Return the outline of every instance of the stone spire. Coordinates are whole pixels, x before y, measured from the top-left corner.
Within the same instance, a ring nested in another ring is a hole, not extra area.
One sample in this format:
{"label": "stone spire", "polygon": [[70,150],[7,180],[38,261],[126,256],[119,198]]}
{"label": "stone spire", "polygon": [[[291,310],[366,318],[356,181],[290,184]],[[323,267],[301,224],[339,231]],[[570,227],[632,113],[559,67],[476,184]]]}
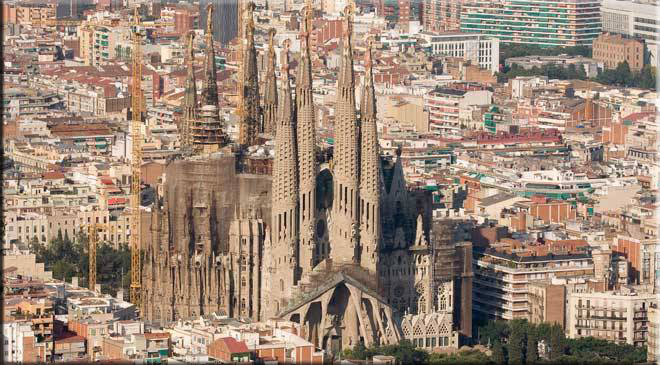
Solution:
{"label": "stone spire", "polygon": [[378,261],[378,250],[381,237],[380,216],[380,192],[381,186],[380,155],[376,121],[376,101],[373,81],[372,58],[372,43],[369,39],[365,57],[365,67],[364,86],[362,91],[360,116],[361,120],[360,177],[360,242],[361,246],[360,259],[361,265],[371,271],[376,272]]}
{"label": "stone spire", "polygon": [[292,100],[291,89],[289,81],[289,70],[288,59],[289,41],[285,39],[281,73],[281,87],[276,130],[276,148],[273,168],[272,189],[272,224],[273,258],[276,269],[274,273],[273,288],[280,311],[283,307],[282,299],[290,297],[292,286],[296,284],[297,258],[296,251],[298,236],[298,177],[294,106]]}
{"label": "stone spire", "polygon": [[215,54],[213,44],[212,22],[214,9],[212,4],[207,5],[207,24],[205,36],[205,44],[206,48],[205,57],[205,73],[201,96],[201,106],[212,105],[219,109],[218,100],[218,95],[216,71],[215,58]]}
{"label": "stone spire", "polygon": [[278,100],[276,79],[275,70],[275,62],[274,37],[276,33],[275,29],[271,28],[269,31],[269,41],[268,56],[266,76],[264,91],[264,113],[263,132],[270,134],[274,133],[277,117],[277,108]]}
{"label": "stone spire", "polygon": [[332,255],[333,260],[340,262],[359,262],[358,246],[359,234],[358,230],[359,220],[358,194],[360,173],[359,168],[359,126],[356,115],[355,96],[355,85],[353,71],[353,61],[351,41],[353,8],[350,4],[345,9],[343,29],[341,65],[339,70],[335,119],[335,145],[333,154],[334,166],[334,185],[331,240],[333,242]]}
{"label": "stone spire", "polygon": [[193,66],[194,57],[193,42],[195,33],[191,32],[188,35],[188,46],[187,75],[183,106],[184,111],[183,119],[181,123],[181,128],[180,137],[182,150],[189,150],[192,145],[191,127],[197,117],[197,98],[196,83]]}
{"label": "stone spire", "polygon": [[260,118],[259,84],[258,80],[257,55],[254,40],[254,26],[253,13],[255,6],[253,2],[249,2],[246,6],[243,13],[243,21],[244,29],[242,41],[243,42],[242,71],[241,90],[241,96],[239,139],[239,144],[246,146],[250,146],[255,144],[257,135],[261,121]]}
{"label": "stone spire", "polygon": [[300,225],[300,267],[303,273],[308,272],[320,261],[320,257],[315,255],[316,249],[315,229],[316,219],[316,178],[318,171],[316,160],[316,148],[315,113],[312,92],[312,77],[309,40],[313,11],[310,3],[303,8],[303,18],[301,24],[301,54],[296,82],[297,137],[298,147],[298,163],[300,178],[300,213],[299,217]]}

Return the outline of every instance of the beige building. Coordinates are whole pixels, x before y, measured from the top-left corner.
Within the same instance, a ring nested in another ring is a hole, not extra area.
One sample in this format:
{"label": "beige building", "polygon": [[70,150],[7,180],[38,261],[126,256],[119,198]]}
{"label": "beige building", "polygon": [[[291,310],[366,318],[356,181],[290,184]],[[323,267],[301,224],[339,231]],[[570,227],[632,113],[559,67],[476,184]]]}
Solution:
{"label": "beige building", "polygon": [[13,268],[17,269],[11,274],[24,276],[42,280],[48,280],[52,279],[52,271],[45,271],[44,263],[36,263],[36,254],[19,254],[17,255],[3,255],[3,265],[6,270]]}
{"label": "beige building", "polygon": [[624,37],[619,34],[608,34],[606,33],[601,35],[593,41],[593,59],[603,62],[605,68],[610,69],[616,68],[618,64],[627,61],[632,71],[638,71],[642,69],[644,65],[645,45],[643,41]]}
{"label": "beige building", "polygon": [[385,118],[390,118],[396,121],[403,126],[408,126],[413,128],[420,133],[425,133],[429,131],[429,119],[428,112],[424,110],[424,102],[422,97],[392,95],[394,96],[383,97],[378,100],[378,106],[382,108],[381,116]]}
{"label": "beige building", "polygon": [[566,333],[569,338],[596,337],[619,343],[625,343],[639,347],[646,346],[649,336],[649,308],[657,302],[656,295],[650,293],[618,292],[593,292],[589,291],[573,292],[568,293],[566,303],[567,321]]}
{"label": "beige building", "polygon": [[651,305],[648,311],[649,327],[648,336],[647,361],[652,362],[656,362],[660,360],[660,312],[657,303]]}
{"label": "beige building", "polygon": [[[488,250],[475,255],[474,280],[474,288],[473,292],[475,315],[509,320],[514,319],[547,319],[556,318],[560,315],[556,313],[549,313],[545,308],[556,303],[548,299],[548,292],[538,288],[532,289],[532,284],[539,281],[593,276],[594,268],[592,257],[585,254],[534,256],[522,257]],[[532,313],[533,304],[535,308]]]}

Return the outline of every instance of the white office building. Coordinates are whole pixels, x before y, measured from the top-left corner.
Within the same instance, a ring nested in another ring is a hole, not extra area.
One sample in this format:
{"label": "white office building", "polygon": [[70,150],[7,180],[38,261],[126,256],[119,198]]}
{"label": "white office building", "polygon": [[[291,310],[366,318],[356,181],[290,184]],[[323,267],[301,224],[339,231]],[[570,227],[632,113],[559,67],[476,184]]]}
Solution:
{"label": "white office building", "polygon": [[430,47],[432,54],[450,57],[459,57],[472,61],[472,64],[477,64],[481,67],[489,70],[494,73],[499,70],[499,39],[485,36],[480,34],[456,32],[448,33],[436,34],[428,32],[422,32],[419,36],[427,42],[425,46]]}
{"label": "white office building", "polygon": [[602,32],[618,33],[640,38],[645,40],[650,54],[650,63],[657,66],[660,65],[660,19],[660,7],[655,0],[603,0],[601,5],[602,23]]}

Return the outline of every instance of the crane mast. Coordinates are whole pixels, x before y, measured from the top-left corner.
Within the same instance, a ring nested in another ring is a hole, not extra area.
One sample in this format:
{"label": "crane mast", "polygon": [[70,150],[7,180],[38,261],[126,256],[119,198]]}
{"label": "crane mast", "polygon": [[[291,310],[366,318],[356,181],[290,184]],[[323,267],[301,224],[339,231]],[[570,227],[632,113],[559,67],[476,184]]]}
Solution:
{"label": "crane mast", "polygon": [[130,301],[139,309],[141,305],[141,264],[140,260],[141,238],[140,192],[142,152],[141,148],[142,140],[141,130],[143,107],[143,95],[141,87],[142,76],[141,41],[141,36],[139,28],[140,22],[138,11],[136,6],[134,14],[133,45],[132,74],[131,105],[132,111],[131,131],[132,145],[131,173],[132,171],[130,205],[130,219],[131,267]]}
{"label": "crane mast", "polygon": [[238,53],[237,57],[238,73],[238,81],[237,94],[238,100],[236,113],[239,118],[239,145],[243,145],[247,138],[247,131],[242,119],[245,112],[244,107],[244,89],[245,87],[243,79],[243,54],[245,50],[245,41],[243,25],[243,5],[241,0],[237,0],[237,13],[238,19],[237,23],[238,29],[237,38],[238,36]]}

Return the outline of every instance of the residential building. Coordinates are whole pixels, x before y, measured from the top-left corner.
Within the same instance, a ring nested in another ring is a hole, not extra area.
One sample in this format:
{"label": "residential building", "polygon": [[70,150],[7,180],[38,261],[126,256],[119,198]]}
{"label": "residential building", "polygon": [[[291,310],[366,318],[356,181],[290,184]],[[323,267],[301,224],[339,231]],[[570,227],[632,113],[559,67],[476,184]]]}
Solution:
{"label": "residential building", "polygon": [[658,302],[655,294],[642,292],[638,293],[627,290],[627,292],[622,291],[594,292],[568,292],[566,301],[567,321],[566,333],[569,338],[593,337],[600,338],[619,343],[625,343],[639,347],[646,346],[649,336],[649,317],[648,313],[650,306]]}
{"label": "residential building", "polygon": [[477,65],[494,73],[499,71],[499,59],[500,55],[499,48],[500,39],[483,34],[472,34],[463,32],[439,33],[421,32],[420,37],[426,41],[426,47],[429,47],[432,54],[447,57],[456,57],[471,61],[473,65]]}
{"label": "residential building", "polygon": [[660,358],[660,312],[658,308],[659,303],[655,303],[650,305],[648,309],[648,323],[649,327],[648,334],[647,361],[652,362],[657,362]]}
{"label": "residential building", "polygon": [[565,317],[565,309],[566,289],[565,285],[559,284],[553,284],[552,281],[539,281],[530,283],[528,295],[529,301],[529,321],[536,324],[545,323],[554,323],[564,327]]}
{"label": "residential building", "polygon": [[473,105],[489,105],[492,101],[492,92],[477,84],[463,83],[452,84],[447,87],[438,88],[428,93],[425,97],[425,107],[429,114],[429,128],[432,133],[450,135],[458,135],[460,130],[460,120],[459,115],[461,110]]}
{"label": "residential building", "polygon": [[8,120],[15,119],[19,117],[28,117],[45,116],[51,111],[64,109],[62,101],[58,95],[54,93],[25,88],[10,88],[4,90],[3,101],[3,119]]}
{"label": "residential building", "polygon": [[123,336],[116,334],[103,337],[102,344],[102,352],[101,357],[105,359],[118,359],[125,360],[140,359],[147,363],[154,362],[159,363],[169,358],[171,354],[171,335],[168,333],[134,333],[129,335]]}
{"label": "residential building", "polygon": [[[531,320],[530,291],[531,283],[535,281],[550,280],[554,278],[580,278],[593,276],[594,269],[592,257],[587,254],[551,254],[535,256],[520,256],[491,249],[476,250],[473,262],[474,266],[473,292],[475,315],[509,320],[514,319],[526,319]],[[536,312],[534,318],[539,318],[540,314]],[[555,316],[545,314],[549,319]]]}
{"label": "residential building", "polygon": [[657,16],[659,9],[657,1],[647,0],[628,1],[626,0],[605,0],[601,1],[602,27],[603,32],[624,34],[636,38],[645,40],[650,59],[648,62],[657,66],[660,65],[659,51],[660,45],[660,28],[658,24]]}
{"label": "residential building", "polygon": [[54,361],[61,362],[68,362],[84,360],[88,359],[86,353],[86,342],[84,337],[71,334],[60,337],[55,341],[54,350]]}
{"label": "residential building", "polygon": [[574,0],[543,2],[505,0],[501,2],[480,2],[462,6],[461,23],[461,31],[478,33],[494,36],[506,43],[536,44],[542,46],[566,46],[591,45],[593,40],[601,33],[601,24],[599,8],[600,4],[599,0]]}
{"label": "residential building", "polygon": [[462,6],[462,4],[468,2],[465,0],[424,0],[424,8],[423,19],[424,27],[425,31],[438,32],[454,31],[460,29],[460,21]]}
{"label": "residential building", "polygon": [[643,67],[645,63],[645,46],[644,42],[640,40],[627,38],[619,34],[601,34],[598,38],[593,41],[593,58],[598,61],[603,62],[606,69],[615,69],[620,63],[627,62],[632,71],[640,71]]}
{"label": "residential building", "polygon": [[216,340],[209,345],[207,350],[209,355],[224,362],[247,362],[251,360],[252,356],[251,352],[243,341],[238,341],[231,337],[224,337]]}

